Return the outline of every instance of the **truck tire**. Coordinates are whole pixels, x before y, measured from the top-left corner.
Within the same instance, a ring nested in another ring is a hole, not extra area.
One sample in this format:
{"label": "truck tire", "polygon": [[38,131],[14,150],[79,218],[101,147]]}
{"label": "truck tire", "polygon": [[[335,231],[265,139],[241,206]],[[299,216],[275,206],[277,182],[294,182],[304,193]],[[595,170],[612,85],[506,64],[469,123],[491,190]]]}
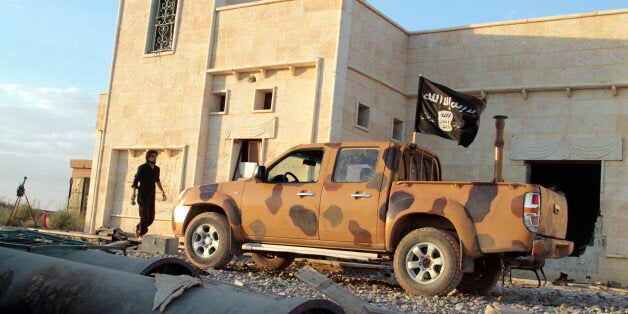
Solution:
{"label": "truck tire", "polygon": [[207,212],[198,215],[192,219],[185,232],[185,251],[189,261],[196,266],[200,268],[205,268],[212,267],[217,269],[225,266],[232,258],[230,250],[230,235],[227,220],[225,216],[217,213]]}
{"label": "truck tire", "polygon": [[456,289],[460,292],[467,293],[484,294],[494,287],[498,280],[502,269],[501,264],[501,260],[499,256],[487,256],[474,259],[474,271],[471,273],[464,273],[461,281]]}
{"label": "truck tire", "polygon": [[252,253],[252,257],[255,263],[259,266],[267,270],[283,270],[291,265],[295,258],[294,254],[286,253]]}
{"label": "truck tire", "polygon": [[446,295],[457,287],[462,277],[462,272],[459,267],[460,253],[460,247],[458,241],[449,232],[434,228],[421,228],[408,233],[400,242],[395,251],[393,262],[394,272],[398,282],[408,292],[419,295],[437,295],[442,296]]}

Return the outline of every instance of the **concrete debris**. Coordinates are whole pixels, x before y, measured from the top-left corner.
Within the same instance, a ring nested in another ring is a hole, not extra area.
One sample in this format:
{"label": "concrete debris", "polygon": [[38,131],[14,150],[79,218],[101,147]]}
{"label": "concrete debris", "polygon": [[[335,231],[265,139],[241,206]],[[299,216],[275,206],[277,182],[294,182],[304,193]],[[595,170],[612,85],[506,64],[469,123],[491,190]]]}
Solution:
{"label": "concrete debris", "polygon": [[159,308],[159,312],[163,312],[169,303],[174,299],[182,294],[187,289],[196,286],[202,286],[203,284],[199,278],[183,275],[174,276],[165,274],[156,273],[152,275],[155,277],[155,285],[157,289],[154,300],[153,311]]}
{"label": "concrete debris", "polygon": [[498,303],[494,302],[494,303],[487,305],[484,313],[487,314],[530,314],[534,312],[532,312],[523,310],[508,306],[498,304]]}
{"label": "concrete debris", "polygon": [[295,276],[300,280],[309,284],[330,298],[338,304],[348,313],[352,313],[356,314],[363,313],[396,313],[396,312],[389,310],[372,306],[367,303],[358,297],[350,293],[348,290],[332,281],[320,273],[310,266],[305,266],[295,273]]}

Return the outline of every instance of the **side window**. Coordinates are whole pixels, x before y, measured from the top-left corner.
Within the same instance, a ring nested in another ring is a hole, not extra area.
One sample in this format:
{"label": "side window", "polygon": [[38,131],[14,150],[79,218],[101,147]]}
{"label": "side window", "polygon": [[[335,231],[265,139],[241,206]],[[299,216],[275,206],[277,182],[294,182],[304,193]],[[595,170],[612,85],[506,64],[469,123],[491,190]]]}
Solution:
{"label": "side window", "polygon": [[318,181],[321,166],[323,158],[324,149],[314,149],[312,150],[303,150],[297,151],[287,156],[277,163],[269,167],[268,174],[268,182],[281,183],[291,182],[312,183]]}
{"label": "side window", "polygon": [[333,176],[333,182],[347,183],[366,182],[372,180],[376,171],[380,153],[378,148],[343,148],[338,153]]}

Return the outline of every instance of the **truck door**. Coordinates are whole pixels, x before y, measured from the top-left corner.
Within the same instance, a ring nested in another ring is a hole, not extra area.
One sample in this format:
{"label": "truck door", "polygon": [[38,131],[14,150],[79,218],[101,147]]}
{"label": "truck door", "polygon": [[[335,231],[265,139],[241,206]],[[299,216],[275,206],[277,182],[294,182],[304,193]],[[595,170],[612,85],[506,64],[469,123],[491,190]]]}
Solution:
{"label": "truck door", "polygon": [[320,226],[319,230],[321,241],[333,241],[342,246],[371,247],[378,243],[377,232],[380,193],[385,163],[383,159],[385,147],[365,147],[347,146],[343,145],[337,148],[332,156],[336,163],[330,163],[331,175],[326,178],[322,193]]}
{"label": "truck door", "polygon": [[[319,209],[323,179],[319,177],[323,165],[325,148],[319,147],[296,150],[288,153],[282,158],[268,167],[267,181],[253,180],[247,182],[243,193],[241,217],[243,230],[250,239],[270,241],[274,238],[309,240],[318,240],[318,229]],[[290,243],[293,241],[277,239],[278,242]]]}

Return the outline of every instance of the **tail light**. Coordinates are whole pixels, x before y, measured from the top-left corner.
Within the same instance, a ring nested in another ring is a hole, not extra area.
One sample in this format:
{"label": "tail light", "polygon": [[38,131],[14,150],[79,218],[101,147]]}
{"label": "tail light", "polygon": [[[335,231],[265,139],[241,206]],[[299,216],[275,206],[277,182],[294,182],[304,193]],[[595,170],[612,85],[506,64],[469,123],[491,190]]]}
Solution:
{"label": "tail light", "polygon": [[540,193],[526,193],[524,200],[524,213],[523,217],[524,221],[524,224],[530,231],[535,233],[538,232],[541,214],[540,201]]}

